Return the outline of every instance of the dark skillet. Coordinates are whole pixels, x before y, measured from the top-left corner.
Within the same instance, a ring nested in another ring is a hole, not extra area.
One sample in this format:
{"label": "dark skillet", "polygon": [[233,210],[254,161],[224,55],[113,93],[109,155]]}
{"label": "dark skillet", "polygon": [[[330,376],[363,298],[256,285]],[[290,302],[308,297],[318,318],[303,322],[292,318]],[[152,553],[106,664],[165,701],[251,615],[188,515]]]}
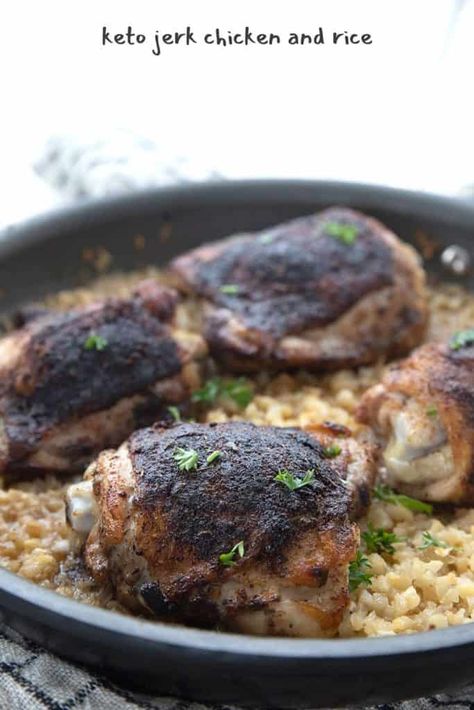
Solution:
{"label": "dark skillet", "polygon": [[[33,640],[66,657],[84,663],[140,690],[215,702],[280,707],[322,706],[384,702],[446,690],[471,679],[474,656],[474,624],[421,634],[375,639],[341,640],[298,640],[255,638],[152,623],[86,606],[43,589],[0,569],[0,607],[3,620]],[[148,264],[161,264],[178,253],[208,240],[243,230],[253,230],[333,204],[351,205],[381,219],[404,239],[416,244],[421,233],[443,246],[455,243],[472,250],[474,235],[474,206],[458,201],[382,188],[321,182],[241,182],[162,190],[72,208],[7,230],[0,245],[0,281],[3,311],[61,288],[70,288],[95,274],[83,261],[84,250],[102,246],[113,255],[113,268],[132,270]],[[440,270],[437,257],[427,266],[435,279]],[[136,250],[136,235],[145,236],[145,249]],[[464,282],[474,287],[472,273]]]}

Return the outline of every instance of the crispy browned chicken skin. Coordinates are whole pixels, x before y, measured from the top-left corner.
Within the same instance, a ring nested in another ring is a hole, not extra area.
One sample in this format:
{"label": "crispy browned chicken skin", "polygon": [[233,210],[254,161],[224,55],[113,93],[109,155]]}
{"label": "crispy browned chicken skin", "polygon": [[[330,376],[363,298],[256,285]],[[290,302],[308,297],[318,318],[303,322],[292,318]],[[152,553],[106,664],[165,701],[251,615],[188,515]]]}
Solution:
{"label": "crispy browned chicken skin", "polygon": [[300,367],[319,369],[333,369],[370,363],[381,357],[402,356],[421,341],[427,320],[425,278],[416,253],[379,222],[353,210],[336,207],[253,234],[246,234],[207,244],[177,258],[171,263],[170,270],[179,288],[200,298],[203,304],[204,333],[214,355],[236,370],[253,370],[265,365],[277,368]]}
{"label": "crispy browned chicken skin", "polygon": [[390,369],[380,384],[373,387],[364,395],[359,410],[359,418],[373,427],[383,442],[383,456],[389,484],[398,490],[429,501],[467,505],[474,505],[474,344],[454,349],[453,344],[436,343],[422,346],[408,358]]}
{"label": "crispy browned chicken skin", "polygon": [[346,481],[351,500],[350,511],[351,520],[356,520],[367,512],[371,499],[371,494],[377,474],[377,464],[376,447],[370,431],[361,431],[355,438],[349,428],[332,422],[325,422],[321,424],[305,426],[304,430],[314,436],[324,449],[329,458],[333,452],[332,465],[342,479]]}
{"label": "crispy browned chicken skin", "polygon": [[[213,625],[248,633],[299,636],[325,636],[334,635],[348,601],[348,562],[355,557],[359,533],[351,521],[351,487],[343,480],[355,459],[372,474],[373,463],[370,455],[363,461],[364,446],[355,452],[355,443],[338,437],[345,452],[331,460],[315,435],[300,430],[258,426],[235,421],[222,424],[177,424],[166,429],[158,425],[134,433],[117,451],[106,451],[90,466],[83,482],[70,487],[68,494],[68,517],[74,529],[87,537],[85,559],[90,572],[100,582],[111,581],[119,598],[128,608],[162,617],[206,626]],[[311,470],[315,480],[294,491],[274,478],[284,468],[300,480]],[[197,468],[181,471],[174,457],[178,448],[197,453]],[[229,552],[242,542],[242,556],[235,550],[229,567],[224,565],[220,556]],[[208,464],[207,457],[217,450],[220,455]]]}
{"label": "crispy browned chicken skin", "polygon": [[206,349],[198,337],[178,341],[167,324],[173,314],[177,298],[175,291],[144,281],[130,298],[105,300],[76,311],[41,313],[25,320],[25,325],[0,341],[0,472],[45,469],[59,471],[80,469],[104,448],[117,445],[137,427],[150,423],[163,414],[164,404],[179,401],[188,395],[187,379],[192,378],[191,359]]}

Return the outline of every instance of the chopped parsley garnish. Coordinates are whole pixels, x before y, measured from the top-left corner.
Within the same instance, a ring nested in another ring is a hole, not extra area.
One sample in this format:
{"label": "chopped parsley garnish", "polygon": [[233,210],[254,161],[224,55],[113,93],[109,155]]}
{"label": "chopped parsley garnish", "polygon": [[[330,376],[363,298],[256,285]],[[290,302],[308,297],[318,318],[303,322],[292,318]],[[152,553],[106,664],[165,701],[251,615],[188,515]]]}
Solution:
{"label": "chopped parsley garnish", "polygon": [[84,343],[84,348],[87,350],[93,350],[102,351],[108,346],[108,341],[103,337],[93,332],[87,337]]}
{"label": "chopped parsley garnish", "polygon": [[180,470],[190,471],[197,468],[198,462],[198,454],[195,450],[191,449],[186,449],[179,447],[174,451],[173,456],[174,460],[176,461]]}
{"label": "chopped parsley garnish", "polygon": [[239,286],[235,284],[225,284],[221,286],[219,290],[223,293],[227,295],[235,295],[239,293]]}
{"label": "chopped parsley garnish", "polygon": [[474,327],[457,333],[452,337],[449,343],[449,347],[453,350],[458,350],[466,346],[474,344]]}
{"label": "chopped parsley garnish", "polygon": [[355,242],[359,229],[354,225],[335,222],[327,222],[324,228],[326,234],[335,238],[347,245],[351,245]]}
{"label": "chopped parsley garnish", "polygon": [[276,481],[280,482],[286,486],[290,491],[294,491],[299,489],[310,484],[314,481],[314,469],[309,469],[305,474],[303,478],[298,478],[296,477],[286,469],[280,469],[274,479]]}
{"label": "chopped parsley garnish", "polygon": [[338,456],[341,452],[342,451],[341,447],[337,444],[333,444],[329,446],[324,448],[323,449],[323,456],[326,458],[334,458]]}
{"label": "chopped parsley garnish", "polygon": [[192,401],[206,404],[210,404],[214,402],[217,398],[219,396],[221,387],[219,378],[211,378],[205,383],[201,389],[195,391],[192,395]]}
{"label": "chopped parsley garnish", "polygon": [[374,496],[379,500],[404,507],[414,512],[419,512],[431,515],[433,511],[433,507],[432,505],[402,494],[397,494],[387,486],[378,484],[374,489]]}
{"label": "chopped parsley garnish", "polygon": [[426,412],[427,416],[431,417],[435,417],[438,415],[438,411],[436,407],[437,406],[431,405],[428,408],[427,406]]}
{"label": "chopped parsley garnish", "polygon": [[208,464],[210,464],[214,461],[221,456],[221,451],[217,450],[216,450],[210,454],[208,455],[206,460]]}
{"label": "chopped parsley garnish", "polygon": [[178,407],[174,406],[169,406],[167,409],[170,414],[173,418],[175,422],[181,422],[181,415],[179,410]]}
{"label": "chopped parsley garnish", "polygon": [[259,239],[260,243],[267,245],[273,242],[274,236],[271,234],[263,234]]}
{"label": "chopped parsley garnish", "polygon": [[422,544],[417,548],[420,550],[424,550],[430,548],[430,547],[447,548],[449,547],[449,545],[435,537],[428,531],[424,531],[422,536],[423,540]]}
{"label": "chopped parsley garnish", "polygon": [[375,529],[369,522],[367,531],[362,533],[362,538],[366,546],[367,552],[372,553],[374,552],[379,553],[385,552],[392,555],[395,551],[394,545],[402,540],[394,533],[381,528]]}
{"label": "chopped parsley garnish", "polygon": [[232,566],[236,564],[235,558],[237,554],[242,559],[245,553],[244,546],[244,541],[241,541],[235,545],[229,552],[220,554],[219,557],[219,562],[224,566]]}
{"label": "chopped parsley garnish", "polygon": [[237,379],[224,382],[222,386],[222,393],[230,398],[241,408],[245,408],[250,403],[253,398],[253,392],[245,378],[239,378]]}
{"label": "chopped parsley garnish", "polygon": [[357,553],[356,557],[349,565],[349,588],[351,592],[355,591],[360,585],[371,585],[373,576],[368,570],[372,567],[367,557],[359,550]]}
{"label": "chopped parsley garnish", "polygon": [[233,400],[240,408],[245,408],[253,398],[253,390],[245,378],[225,380],[216,377],[207,381],[202,388],[194,392],[192,396],[192,401],[207,404],[211,404],[216,401],[219,396],[226,396]]}

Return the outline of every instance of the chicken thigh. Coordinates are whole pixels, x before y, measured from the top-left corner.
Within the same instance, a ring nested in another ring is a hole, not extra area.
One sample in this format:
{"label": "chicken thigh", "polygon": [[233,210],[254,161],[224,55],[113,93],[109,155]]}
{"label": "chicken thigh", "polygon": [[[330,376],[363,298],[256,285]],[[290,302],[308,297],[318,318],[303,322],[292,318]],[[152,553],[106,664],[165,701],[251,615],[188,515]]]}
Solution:
{"label": "chicken thigh", "polygon": [[0,340],[0,472],[24,472],[38,470],[68,471],[82,468],[105,447],[116,446],[137,427],[153,422],[163,411],[165,404],[182,400],[196,383],[193,359],[205,353],[205,345],[198,336],[182,336],[166,323],[172,318],[177,298],[176,291],[144,281],[130,298],[105,300],[75,311],[40,313],[25,320],[25,325]]}
{"label": "chicken thigh", "polygon": [[322,447],[325,457],[332,459],[332,465],[347,485],[351,500],[350,509],[350,518],[355,521],[367,512],[371,499],[371,494],[377,474],[377,460],[376,453],[377,449],[371,432],[363,430],[355,437],[348,427],[327,421],[321,424],[313,425],[308,425],[303,429],[314,436]]}
{"label": "chicken thigh", "polygon": [[430,343],[419,348],[407,359],[392,367],[380,383],[369,390],[363,397],[358,414],[360,420],[371,425],[383,443],[383,457],[389,485],[408,494],[428,501],[464,505],[474,505],[474,329],[471,340],[463,333],[458,334],[448,343]]}
{"label": "chicken thigh", "polygon": [[373,461],[364,445],[341,443],[341,453],[322,444],[314,433],[275,427],[259,427],[246,422],[233,421],[221,424],[181,424],[165,427],[159,425],[136,432],[116,451],[105,451],[90,465],[83,482],[70,486],[67,496],[68,519],[73,528],[86,539],[84,553],[87,567],[98,582],[111,582],[120,600],[132,610],[162,618],[256,634],[323,637],[334,635],[348,601],[348,564],[357,555],[358,529],[350,522],[352,490],[344,479],[355,460],[372,477]]}
{"label": "chicken thigh", "polygon": [[427,308],[424,273],[415,251],[376,220],[347,208],[330,208],[318,214],[301,218],[255,234],[245,234],[204,245],[175,259],[169,267],[178,289],[200,298],[203,308],[204,333],[213,354],[236,371],[252,371],[264,366],[280,369],[298,367],[317,369],[335,369],[371,363],[382,357],[387,358],[404,355],[422,340],[427,320]]}

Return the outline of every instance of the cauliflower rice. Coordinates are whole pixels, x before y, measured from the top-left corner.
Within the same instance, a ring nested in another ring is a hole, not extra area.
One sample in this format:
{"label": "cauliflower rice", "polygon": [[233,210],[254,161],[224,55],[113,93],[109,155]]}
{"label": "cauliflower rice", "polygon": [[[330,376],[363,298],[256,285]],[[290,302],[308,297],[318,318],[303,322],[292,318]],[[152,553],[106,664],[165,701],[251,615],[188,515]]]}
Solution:
{"label": "cauliflower rice", "polygon": [[[395,505],[374,500],[365,519],[360,521],[362,532],[369,524],[395,533],[402,541],[395,544],[394,554],[367,554],[372,576],[371,584],[359,587],[352,595],[351,602],[339,629],[340,637],[396,635],[466,623],[474,620],[474,509],[423,515]],[[85,572],[72,535],[65,521],[64,490],[70,484],[52,477],[3,486],[0,492],[0,565],[46,588],[90,604],[123,611],[110,590],[98,587]],[[319,376],[302,372],[294,375],[283,374],[273,377],[261,374],[254,379],[255,396],[244,410],[236,411],[231,402],[223,401],[205,414],[205,420],[222,422],[232,419],[245,419],[255,423],[282,426],[301,426],[330,420],[357,430],[354,412],[362,392],[381,378],[384,366],[380,365]],[[429,339],[447,338],[454,332],[471,326],[474,322],[474,296],[457,286],[438,286],[431,296],[431,322]],[[46,300],[48,306],[61,309],[87,303],[101,295],[124,295],[138,279],[159,274],[153,269],[148,269],[144,274],[102,276],[92,287],[59,293]],[[443,546],[421,549],[425,531],[432,534]],[[184,309],[180,313],[181,327],[189,328],[195,317]]]}

